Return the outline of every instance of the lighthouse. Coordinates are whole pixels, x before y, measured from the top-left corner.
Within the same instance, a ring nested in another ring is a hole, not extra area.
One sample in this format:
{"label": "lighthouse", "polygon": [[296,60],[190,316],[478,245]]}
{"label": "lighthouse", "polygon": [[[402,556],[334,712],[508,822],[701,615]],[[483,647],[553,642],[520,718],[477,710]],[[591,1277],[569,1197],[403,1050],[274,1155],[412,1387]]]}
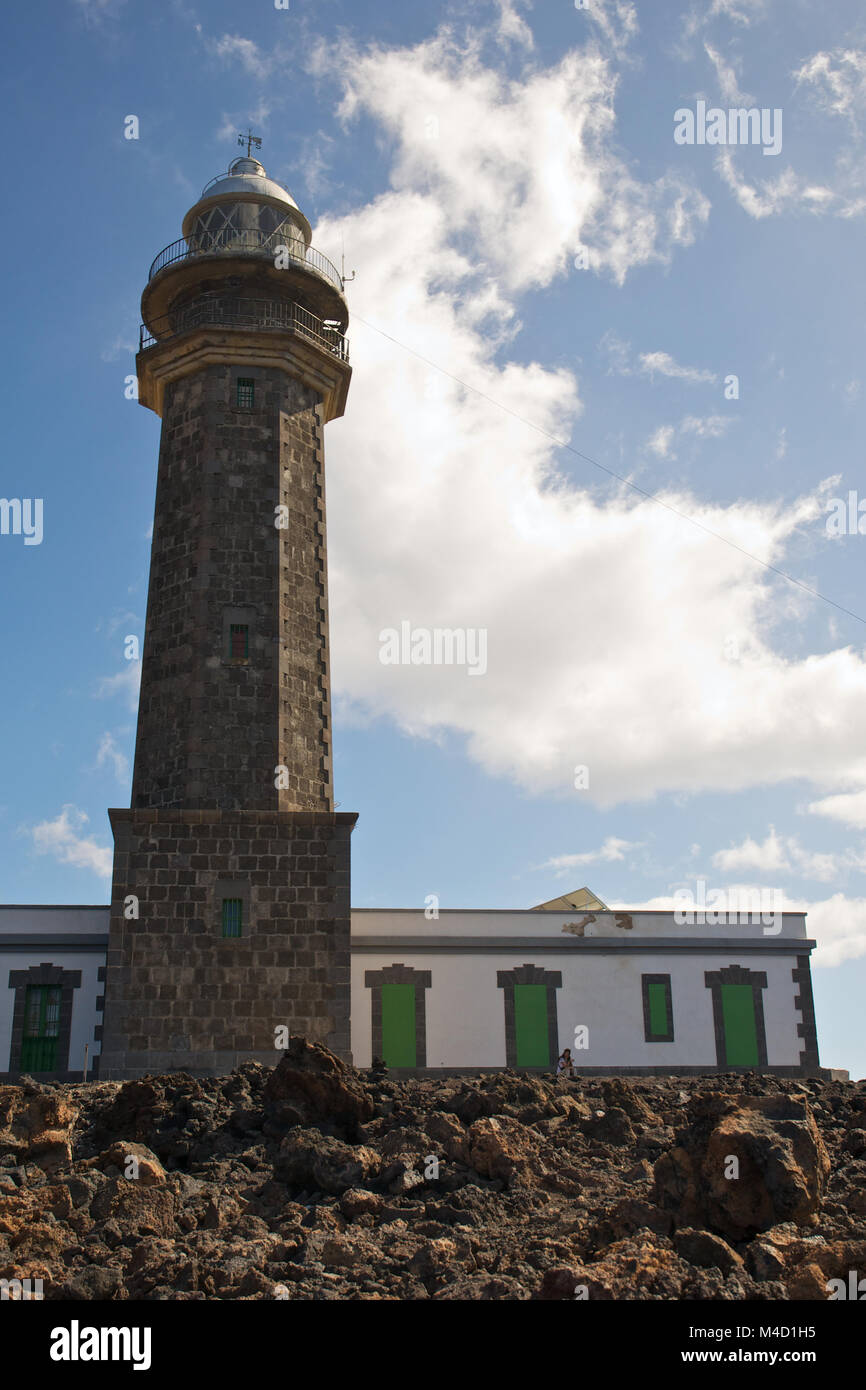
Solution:
{"label": "lighthouse", "polygon": [[349,384],[348,313],[341,273],[311,243],[311,226],[293,198],[249,152],[255,137],[244,137],[248,152],[208,184],[182,222],[182,236],[155,257],[143,292],[141,338],[137,364],[139,401],[162,419],[131,806],[110,811],[114,859],[100,1077],[111,1079],[168,1069],[216,1075],[250,1059],[274,1065],[289,1033],[303,1033],[349,1059],[350,836],[357,815],[334,810],[323,433],[325,424],[344,413]]}

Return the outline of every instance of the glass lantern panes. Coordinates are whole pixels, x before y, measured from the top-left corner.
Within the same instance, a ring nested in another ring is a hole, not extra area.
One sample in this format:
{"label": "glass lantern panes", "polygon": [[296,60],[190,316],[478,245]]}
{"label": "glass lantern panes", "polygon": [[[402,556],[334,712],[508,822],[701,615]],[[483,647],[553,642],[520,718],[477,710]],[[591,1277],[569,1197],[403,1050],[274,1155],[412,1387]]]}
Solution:
{"label": "glass lantern panes", "polygon": [[192,251],[207,252],[217,250],[274,252],[278,246],[285,244],[293,257],[304,258],[304,243],[292,221],[275,207],[249,202],[218,204],[200,214],[196,220],[190,240]]}

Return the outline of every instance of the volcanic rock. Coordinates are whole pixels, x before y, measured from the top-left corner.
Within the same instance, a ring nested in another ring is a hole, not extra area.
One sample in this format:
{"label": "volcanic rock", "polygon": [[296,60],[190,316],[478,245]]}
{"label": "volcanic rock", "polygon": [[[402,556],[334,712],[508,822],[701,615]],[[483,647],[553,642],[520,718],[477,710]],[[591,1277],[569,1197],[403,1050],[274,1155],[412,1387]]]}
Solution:
{"label": "volcanic rock", "polygon": [[787,1096],[746,1096],[736,1100],[714,1094],[690,1107],[691,1128],[678,1133],[676,1147],[656,1161],[653,1201],[676,1214],[677,1224],[701,1224],[733,1240],[746,1239],[782,1221],[806,1222],[816,1213],[830,1172],[829,1158],[807,1102]]}
{"label": "volcanic rock", "polygon": [[739,1074],[687,1077],[577,1077],[565,1083],[514,1072],[394,1081],[386,1071],[357,1072],[319,1046],[294,1038],[276,1069],[247,1062],[227,1077],[152,1076],[136,1081],[40,1086],[31,1079],[0,1088],[0,1279],[42,1279],[48,1300],[595,1300],[781,1300],[830,1297],[832,1282],[866,1277],[866,1150],[866,1083]]}

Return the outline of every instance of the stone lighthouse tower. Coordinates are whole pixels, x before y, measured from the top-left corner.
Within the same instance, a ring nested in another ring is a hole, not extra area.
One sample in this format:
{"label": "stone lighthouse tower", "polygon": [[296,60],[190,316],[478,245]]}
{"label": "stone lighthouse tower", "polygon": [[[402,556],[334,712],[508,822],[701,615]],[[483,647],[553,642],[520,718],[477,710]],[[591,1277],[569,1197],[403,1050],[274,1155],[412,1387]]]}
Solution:
{"label": "stone lighthouse tower", "polygon": [[183,221],[183,237],[155,258],[143,293],[141,347],[137,360],[139,398],[162,422],[131,809],[110,811],[115,848],[100,1076],[112,1079],[171,1069],[218,1074],[249,1058],[275,1064],[284,1030],[302,1033],[349,1057],[350,834],[357,816],[333,810],[323,426],[344,411],[350,377],[343,282],[335,267],[310,245],[310,225],[292,198],[248,152],[208,185]]}

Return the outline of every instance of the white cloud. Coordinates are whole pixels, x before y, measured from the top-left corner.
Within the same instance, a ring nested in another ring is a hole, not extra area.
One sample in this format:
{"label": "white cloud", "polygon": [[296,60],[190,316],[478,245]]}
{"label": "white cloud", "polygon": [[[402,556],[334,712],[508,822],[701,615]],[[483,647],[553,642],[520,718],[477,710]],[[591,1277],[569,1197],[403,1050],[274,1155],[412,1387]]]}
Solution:
{"label": "white cloud", "polygon": [[104,632],[107,637],[113,637],[122,626],[128,631],[131,626],[140,624],[141,619],[139,614],[131,610],[126,610],[115,610],[109,618],[101,618],[96,622],[95,631]]}
{"label": "white cloud", "polygon": [[689,12],[680,17],[680,36],[674,50],[685,61],[692,56],[691,42],[716,22],[728,20],[744,28],[749,28],[753,22],[766,18],[769,0],[713,0],[708,6],[705,0],[699,0]]}
{"label": "white cloud", "polygon": [[138,342],[129,335],[120,331],[115,337],[113,343],[102,350],[100,354],[100,359],[107,363],[114,361],[121,357],[130,357],[135,355],[139,346]]}
{"label": "white cloud", "polygon": [[141,661],[130,660],[124,663],[124,668],[118,673],[109,677],[102,677],[95,693],[95,698],[111,698],[119,694],[125,698],[129,709],[137,711],[141,673]]}
{"label": "white cloud", "polygon": [[[750,182],[740,173],[736,157],[731,150],[720,150],[716,159],[716,169],[745,212],[757,219],[793,212],[849,218],[861,216],[866,210],[866,182],[858,148],[847,145],[838,149],[821,181],[802,175],[790,166]],[[838,49],[831,52],[817,52],[793,73],[797,85],[807,90],[818,108],[831,115],[847,118],[856,132],[858,118],[866,109],[866,49]],[[708,54],[716,61],[719,56],[706,44]]]}
{"label": "white cloud", "polygon": [[778,873],[790,870],[791,866],[782,840],[772,826],[766,840],[761,845],[749,837],[740,844],[714,854],[712,860],[713,866],[724,872],[736,872],[752,870],[761,870],[767,873]]}
{"label": "white cloud", "polygon": [[717,379],[717,374],[709,370],[679,364],[668,351],[658,350],[639,353],[635,362],[630,343],[622,339],[612,330],[607,330],[599,341],[599,350],[606,355],[609,361],[608,373],[615,373],[626,376],[637,374],[648,376],[654,382],[656,375],[690,384],[714,383]]}
{"label": "white cloud", "polygon": [[640,847],[638,842],[632,842],[609,835],[605,840],[602,846],[597,849],[580,853],[553,857],[544,863],[540,868],[554,870],[557,877],[562,877],[573,869],[600,863],[618,862],[625,859],[626,851]]}
{"label": "white cloud", "polygon": [[120,783],[125,785],[128,781],[130,773],[129,760],[118,747],[113,736],[110,732],[105,732],[101,737],[97,752],[96,767],[101,768],[107,764],[113,766],[115,775]]}
{"label": "white cloud", "polygon": [[634,370],[631,364],[631,344],[620,338],[613,329],[608,329],[599,341],[599,351],[604,353],[608,358],[610,364],[607,369],[607,375],[615,373],[623,375],[632,375]]}
{"label": "white cloud", "polygon": [[127,0],[73,0],[87,27],[97,27],[106,19],[116,17],[125,4]]}
{"label": "white cloud", "polygon": [[866,789],[857,791],[838,793],[810,803],[807,808],[808,812],[830,818],[856,829],[866,830]]}
{"label": "white cloud", "polygon": [[555,67],[534,69],[523,81],[512,80],[483,65],[475,49],[458,49],[446,32],[412,49],[357,51],[346,43],[336,50],[321,44],[312,60],[314,72],[342,74],[346,91],[339,111],[346,122],[366,111],[378,120],[397,144],[391,178],[395,190],[433,199],[447,216],[449,237],[470,234],[490,271],[512,292],[546,284],[572,268],[573,256],[586,247],[592,268],[622,282],[633,267],[653,262],[668,264],[675,249],[692,243],[710,208],[706,198],[675,174],[665,174],[649,184],[638,181],[614,148],[616,80],[604,58],[592,49],[570,51]]}
{"label": "white cloud", "polygon": [[713,0],[706,14],[707,19],[712,19],[721,16],[741,24],[745,27],[749,27],[753,21],[763,18],[767,11],[768,0]]}
{"label": "white cloud", "polygon": [[215,40],[206,40],[207,49],[217,58],[226,62],[237,61],[248,75],[259,81],[264,81],[270,76],[281,57],[277,49],[266,55],[254,41],[238,35],[226,34]]}
{"label": "white cloud", "polygon": [[[847,774],[853,747],[866,764],[866,667],[850,649],[796,661],[780,655],[768,640],[777,598],[763,571],[743,556],[650,503],[619,497],[603,502],[555,477],[545,440],[355,323],[357,353],[350,422],[330,426],[330,545],[334,678],[342,710],[388,716],[409,734],[431,737],[448,728],[464,733],[470,755],[492,775],[506,776],[535,791],[568,791],[577,762],[591,768],[591,797],[603,805],[653,794],[663,789],[740,788],[799,777]],[[402,262],[373,278],[366,253],[365,293],[386,326],[411,324],[431,357],[447,362],[492,395],[556,431],[559,414],[577,404],[570,378],[534,367],[494,369],[442,296],[427,304],[419,288],[405,283]],[[442,668],[382,667],[377,633],[404,620],[429,626],[486,628],[490,669],[481,681]],[[727,508],[668,493],[668,501],[770,561],[781,560],[786,538],[823,513],[818,499],[806,499],[786,510],[743,502]],[[354,226],[365,252],[383,244],[382,229],[393,222],[394,204]],[[424,258],[426,247],[420,220],[394,240]],[[741,662],[727,661],[723,643],[730,632],[743,633]]]}
{"label": "white cloud", "polygon": [[748,837],[741,843],[713,854],[712,865],[724,872],[758,871],[766,875],[786,873],[821,882],[831,882],[853,869],[861,873],[866,866],[866,854],[849,849],[834,853],[807,850],[796,837],[778,835],[772,826],[763,844]]}
{"label": "white cloud", "polygon": [[44,821],[30,830],[36,852],[51,855],[60,862],[91,870],[105,878],[111,878],[113,852],[110,847],[100,846],[94,839],[83,836],[79,833],[88,823],[88,816],[72,804],[66,804],[54,821]]}
{"label": "white cloud", "polygon": [[659,427],[647,441],[647,448],[659,458],[676,458],[671,447],[676,433],[675,426],[668,425]]}
{"label": "white cloud", "polygon": [[724,150],[717,155],[716,166],[722,178],[744,210],[752,217],[759,219],[791,210],[819,213],[829,211],[841,212],[838,195],[828,186],[809,183],[789,167],[777,175],[758,180],[753,185],[740,175],[731,151]]}
{"label": "white cloud", "polygon": [[580,11],[580,15],[589,19],[597,26],[602,42],[610,48],[614,56],[621,60],[625,55],[630,44],[637,36],[639,29],[636,5],[630,0],[589,0],[588,4]]}
{"label": "white cloud", "polygon": [[682,419],[678,426],[664,425],[655,430],[647,441],[646,447],[659,458],[674,459],[678,457],[672,446],[677,439],[691,434],[699,439],[718,438],[724,434],[733,422],[731,417],[714,415],[706,417],[687,416]]}
{"label": "white cloud", "polygon": [[[551,70],[534,70],[522,85],[486,70],[474,52],[457,54],[442,36],[410,51],[319,50],[319,67],[346,74],[345,118],[367,110],[393,138],[392,190],[346,216],[320,223],[313,240],[326,252],[342,243],[359,274],[352,288],[353,382],[347,417],[328,426],[329,542],[333,675],[340,720],[386,718],[414,737],[463,736],[469,756],[486,771],[528,789],[574,796],[574,766],[590,767],[590,788],[579,795],[603,806],[673,792],[731,790],[806,778],[827,794],[851,784],[852,766],[866,779],[866,661],[853,647],[793,658],[773,640],[778,622],[807,612],[810,601],[741,552],[780,566],[803,525],[823,516],[826,487],[792,502],[711,502],[688,490],[666,491],[659,505],[618,488],[601,494],[598,474],[568,457],[572,477],[561,472],[553,439],[567,438],[582,407],[574,372],[504,358],[474,308],[493,285],[500,318],[529,290],[567,269],[574,240],[588,241],[602,188],[611,192],[605,218],[628,217],[631,184],[604,144],[611,130],[612,94],[604,61],[572,54]],[[484,628],[488,639],[488,674],[472,680],[460,668],[381,665],[378,634],[407,620],[416,626]],[[640,234],[625,232],[626,261],[619,261],[602,233],[597,240],[614,275],[659,249],[660,223]],[[723,417],[687,416],[689,438],[718,437]],[[439,112],[440,139],[425,138],[424,117]],[[730,633],[739,634],[739,661],[725,652]]]}
{"label": "white cloud", "polygon": [[652,378],[657,373],[661,375],[693,384],[716,381],[716,374],[708,370],[679,365],[671,355],[663,351],[641,353],[639,359],[640,365],[639,370]]}
{"label": "white cloud", "polygon": [[838,50],[831,52],[817,52],[793,74],[798,85],[808,85],[812,90],[816,102],[823,111],[855,121],[858,113],[866,107],[866,51],[854,49]]}
{"label": "white cloud", "polygon": [[819,215],[826,214],[846,218],[861,215],[866,209],[866,197],[853,191],[862,181],[862,174],[851,174],[844,155],[839,159],[834,176],[839,187],[812,182],[789,167],[777,175],[749,183],[738,171],[734,157],[728,149],[719,153],[716,160],[716,167],[722,179],[748,214],[757,220],[791,211]]}
{"label": "white cloud", "polygon": [[719,90],[724,101],[730,106],[751,106],[752,98],[741,90],[739,84],[739,76],[736,64],[736,58],[727,63],[718,51],[709,42],[705,42],[704,48],[715,70]]}
{"label": "white cloud", "polygon": [[[531,30],[523,17],[519,12],[518,6],[521,0],[493,0],[499,11],[498,30],[498,37],[502,40],[516,43],[528,49],[532,49],[535,44]],[[525,7],[531,0],[522,0]]]}
{"label": "white cloud", "polygon": [[318,129],[314,135],[307,136],[302,139],[298,148],[297,161],[303,176],[304,185],[311,198],[319,200],[331,194],[333,186],[331,175],[332,166],[331,157],[335,143],[334,139],[325,132]]}
{"label": "white cloud", "polygon": [[815,902],[793,900],[785,905],[794,910],[805,910],[807,914],[807,930],[817,943],[812,963],[818,967],[835,966],[866,955],[866,898],[851,898],[837,892],[831,898]]}
{"label": "white cloud", "polygon": [[700,417],[690,416],[684,417],[679,426],[680,432],[684,434],[693,434],[699,438],[717,438],[722,436],[732,424],[732,417],[714,415],[706,417]]}

